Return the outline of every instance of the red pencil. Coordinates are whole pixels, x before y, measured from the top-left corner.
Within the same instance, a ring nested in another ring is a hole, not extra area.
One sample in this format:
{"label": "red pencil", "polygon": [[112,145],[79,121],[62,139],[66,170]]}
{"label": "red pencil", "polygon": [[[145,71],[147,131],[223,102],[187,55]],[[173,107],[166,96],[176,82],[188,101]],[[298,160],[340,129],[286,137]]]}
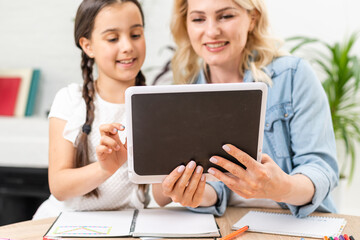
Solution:
{"label": "red pencil", "polygon": [[239,235],[249,229],[249,226],[245,226],[241,228],[222,238],[219,240],[229,240]]}

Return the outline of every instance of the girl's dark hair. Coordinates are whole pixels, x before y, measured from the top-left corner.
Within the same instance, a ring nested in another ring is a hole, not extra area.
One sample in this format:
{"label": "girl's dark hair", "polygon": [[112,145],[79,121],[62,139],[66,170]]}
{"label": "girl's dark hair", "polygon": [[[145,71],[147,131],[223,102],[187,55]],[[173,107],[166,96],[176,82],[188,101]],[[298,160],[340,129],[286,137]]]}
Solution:
{"label": "girl's dark hair", "polygon": [[[141,14],[142,20],[144,26],[144,17],[142,9],[138,1],[136,0],[83,0],[78,9],[76,15],[74,33],[76,46],[81,50],[82,61],[81,62],[82,76],[84,80],[82,94],[82,96],[86,104],[86,119],[81,131],[79,134],[77,141],[77,145],[75,159],[75,167],[79,168],[88,165],[90,162],[88,152],[88,136],[91,131],[91,127],[94,120],[94,112],[95,108],[94,103],[95,89],[94,85],[93,72],[94,59],[88,57],[81,47],[79,42],[82,37],[89,39],[91,39],[91,34],[93,30],[96,16],[104,8],[113,4],[117,3],[132,2],[137,6]],[[135,82],[135,86],[145,85],[145,77],[140,70],[136,77]],[[99,195],[98,188],[93,190],[84,196],[94,196],[98,197]]]}

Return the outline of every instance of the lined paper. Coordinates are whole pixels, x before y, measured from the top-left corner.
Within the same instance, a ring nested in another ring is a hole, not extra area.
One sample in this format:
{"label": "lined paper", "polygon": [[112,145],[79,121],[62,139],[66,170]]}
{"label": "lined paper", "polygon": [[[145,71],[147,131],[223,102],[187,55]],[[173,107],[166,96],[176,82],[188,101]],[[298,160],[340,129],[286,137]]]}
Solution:
{"label": "lined paper", "polygon": [[346,224],[346,220],[343,218],[323,217],[315,216],[309,216],[305,218],[297,218],[290,214],[275,213],[256,211],[250,211],[243,217],[237,222],[232,226],[233,230],[238,229],[246,225],[250,226],[249,227],[248,231],[266,233],[284,235],[307,237],[319,238],[323,238],[325,236],[332,236],[334,237],[340,235]]}

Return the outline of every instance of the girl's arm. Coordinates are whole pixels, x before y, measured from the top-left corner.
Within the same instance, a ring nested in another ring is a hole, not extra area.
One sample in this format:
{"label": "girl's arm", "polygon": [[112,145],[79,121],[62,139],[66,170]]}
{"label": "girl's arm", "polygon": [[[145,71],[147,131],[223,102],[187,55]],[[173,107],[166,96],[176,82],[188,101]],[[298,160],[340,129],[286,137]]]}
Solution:
{"label": "girl's arm", "polygon": [[93,190],[106,180],[110,176],[103,171],[98,162],[93,163],[83,167],[75,169],[74,167],[75,155],[75,148],[73,143],[63,138],[63,132],[67,121],[56,118],[50,118],[49,123],[49,184],[51,193],[59,200],[62,201],[66,200],[70,198],[83,195]]}
{"label": "girl's arm", "polygon": [[[50,118],[49,125],[49,184],[51,193],[61,202],[70,198],[84,195],[90,192],[96,188],[112,175],[126,160],[123,156],[123,152],[127,150],[122,145],[120,150],[111,151],[115,154],[118,154],[122,156],[122,161],[115,163],[108,159],[108,153],[103,155],[101,160],[83,167],[77,168],[74,167],[75,159],[75,149],[73,143],[63,138],[63,132],[67,121],[56,118]],[[106,126],[101,126],[104,128],[99,130],[104,136],[106,131]],[[101,139],[109,142],[108,138],[104,137]],[[107,147],[100,145],[106,151]]]}

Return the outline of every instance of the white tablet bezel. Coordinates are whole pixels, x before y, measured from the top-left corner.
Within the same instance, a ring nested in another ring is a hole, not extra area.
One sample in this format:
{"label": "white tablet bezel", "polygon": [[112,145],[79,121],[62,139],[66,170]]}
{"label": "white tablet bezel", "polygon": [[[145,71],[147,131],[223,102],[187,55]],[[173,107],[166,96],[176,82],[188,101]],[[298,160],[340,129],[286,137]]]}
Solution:
{"label": "white tablet bezel", "polygon": [[[258,154],[257,161],[261,162],[261,157],[263,141],[267,94],[267,90],[268,86],[264,83],[260,82],[252,82],[250,83],[235,83],[213,84],[199,84],[177,85],[168,85],[146,86],[140,86],[130,87],[126,90],[125,95],[126,117],[127,150],[128,154],[128,172],[130,180],[135,183],[140,184],[161,183],[167,175],[149,175],[145,176],[139,175],[134,171],[133,146],[132,123],[132,103],[131,99],[134,94],[171,93],[188,92],[202,92],[223,91],[246,90],[258,90],[262,91],[260,122],[258,140]],[[207,180],[215,179],[212,175],[205,173]]]}

